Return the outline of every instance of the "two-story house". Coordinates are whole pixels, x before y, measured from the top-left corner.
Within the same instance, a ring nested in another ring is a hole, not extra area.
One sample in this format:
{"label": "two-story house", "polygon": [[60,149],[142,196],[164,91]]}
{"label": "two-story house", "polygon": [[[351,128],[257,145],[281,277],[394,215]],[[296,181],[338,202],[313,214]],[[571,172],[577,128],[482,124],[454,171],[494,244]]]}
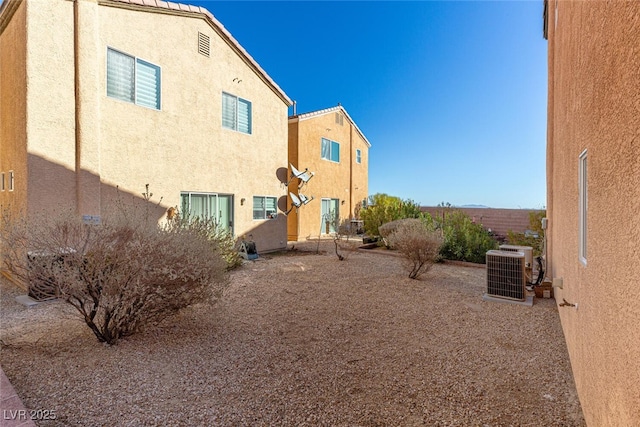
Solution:
{"label": "two-story house", "polygon": [[144,201],[145,184],[149,184],[154,205],[162,198],[158,219],[172,206],[192,215],[211,217],[238,236],[251,236],[260,252],[287,247],[286,216],[278,215],[277,200],[287,194],[275,172],[288,166],[287,121],[291,100],[213,15],[204,8],[162,1],[122,0],[5,0],[0,7],[0,202],[1,206],[30,214],[70,210],[92,221],[100,220],[119,196]]}
{"label": "two-story house", "polygon": [[334,107],[291,116],[288,121],[289,135],[289,163],[300,172],[307,171],[314,174],[304,185],[301,179],[293,179],[289,186],[289,192],[295,195],[302,193],[310,202],[297,209],[292,209],[288,216],[288,240],[295,241],[311,237],[319,237],[336,232],[335,227],[339,222],[347,221],[356,220],[363,201],[368,195],[368,158],[370,143],[344,108],[339,104]]}
{"label": "two-story house", "polygon": [[545,0],[544,34],[548,41],[547,206],[548,223],[547,270],[557,287],[554,291],[577,389],[587,426],[640,426],[640,86],[640,1],[571,1]]}

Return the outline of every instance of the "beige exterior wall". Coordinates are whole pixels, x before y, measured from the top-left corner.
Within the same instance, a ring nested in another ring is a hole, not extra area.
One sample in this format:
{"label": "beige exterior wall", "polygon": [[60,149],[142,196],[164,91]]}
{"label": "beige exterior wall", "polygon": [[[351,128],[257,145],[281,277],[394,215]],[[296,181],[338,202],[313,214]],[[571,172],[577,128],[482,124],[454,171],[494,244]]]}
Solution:
{"label": "beige exterior wall", "polygon": [[[340,107],[321,114],[303,115],[289,120],[289,161],[301,171],[306,168],[316,174],[300,191],[308,197],[314,197],[313,201],[299,209],[297,215],[295,209],[288,216],[289,226],[288,236],[290,240],[300,240],[325,234],[325,229],[321,225],[321,199],[339,199],[339,215],[341,220],[356,219],[360,204],[368,195],[368,156],[369,144],[357,130],[355,126],[342,112]],[[321,138],[325,138],[340,143],[340,162],[335,162],[321,158]],[[356,163],[356,149],[362,150],[361,163]],[[290,184],[290,191],[297,193],[297,182]],[[343,116],[342,124],[336,123],[336,113]]]}
{"label": "beige exterior wall", "polygon": [[[549,93],[547,170],[548,192],[548,265],[550,277],[563,278],[563,289],[555,289],[555,298],[560,304],[564,299],[578,307],[558,307],[578,392],[587,424],[591,426],[625,426],[640,425],[640,288],[640,72],[640,2],[560,1],[551,0],[548,4]],[[585,264],[579,259],[579,155],[587,149],[587,255]]]}
{"label": "beige exterior wall", "polygon": [[[181,191],[233,194],[233,228],[237,236],[252,235],[260,252],[286,247],[286,219],[283,214],[272,220],[253,220],[252,209],[253,196],[285,196],[286,190],[276,176],[276,170],[287,167],[287,121],[288,97],[265,82],[265,76],[256,71],[248,58],[240,54],[225,32],[211,23],[204,14],[127,5],[116,2],[79,1],[77,11],[78,101],[74,95],[74,3],[66,0],[54,0],[46,2],[26,2],[29,53],[26,63],[29,84],[27,93],[29,173],[29,211],[72,205],[81,215],[103,215],[112,206],[116,186],[124,194],[141,195],[148,183],[155,203],[162,197],[162,207],[179,206]],[[108,97],[106,89],[106,65],[107,47],[155,64],[161,68],[161,110],[156,110]],[[222,127],[222,91],[252,102],[252,133],[248,135]],[[198,53],[198,31],[211,37],[210,58]]]}

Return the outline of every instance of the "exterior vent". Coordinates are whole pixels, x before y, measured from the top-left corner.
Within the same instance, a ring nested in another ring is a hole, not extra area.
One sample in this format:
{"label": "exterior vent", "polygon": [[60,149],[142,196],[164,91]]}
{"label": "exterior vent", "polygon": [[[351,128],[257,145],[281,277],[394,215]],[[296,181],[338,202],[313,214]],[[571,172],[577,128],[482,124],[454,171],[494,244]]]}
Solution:
{"label": "exterior vent", "polygon": [[343,125],[343,121],[344,117],[343,115],[337,112],[335,114],[335,120],[336,124]]}
{"label": "exterior vent", "polygon": [[499,248],[501,251],[518,252],[522,252],[525,257],[525,265],[527,268],[531,268],[533,263],[533,248],[529,246],[505,245],[500,245]]}
{"label": "exterior vent", "polygon": [[519,252],[491,250],[486,253],[487,277],[487,295],[495,297],[521,301],[526,300],[525,286],[526,282],[525,273],[525,257],[523,253]]}
{"label": "exterior vent", "polygon": [[207,57],[211,56],[210,55],[210,37],[205,34],[198,32],[198,52],[203,55]]}

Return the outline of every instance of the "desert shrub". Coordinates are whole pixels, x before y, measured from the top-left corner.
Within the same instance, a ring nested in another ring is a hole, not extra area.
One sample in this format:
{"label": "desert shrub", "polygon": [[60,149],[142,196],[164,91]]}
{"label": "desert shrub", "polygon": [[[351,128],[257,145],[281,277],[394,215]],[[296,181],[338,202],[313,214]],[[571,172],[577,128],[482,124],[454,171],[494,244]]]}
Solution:
{"label": "desert shrub", "polygon": [[417,219],[410,219],[398,223],[393,232],[387,237],[391,248],[397,250],[404,258],[409,271],[409,277],[413,279],[418,278],[421,274],[426,273],[437,260],[442,242],[442,237],[439,231],[430,230],[428,226],[424,222]]}
{"label": "desert shrub", "polygon": [[114,344],[121,338],[131,335],[150,322],[158,321],[189,305],[215,300],[221,293],[227,282],[226,264],[221,255],[218,241],[207,237],[201,230],[191,227],[158,227],[157,221],[137,215],[117,215],[103,218],[100,224],[84,224],[73,212],[51,220],[44,218],[34,221],[4,219],[0,232],[3,245],[12,249],[3,258],[4,266],[14,277],[24,282],[33,284],[72,305],[100,342]]}
{"label": "desert shrub", "polygon": [[206,218],[192,217],[177,212],[165,225],[166,231],[176,231],[180,229],[187,229],[215,243],[212,247],[224,259],[228,271],[236,268],[242,264],[242,258],[239,251],[239,244],[234,237],[231,231],[220,226],[215,220]]}
{"label": "desert shrub", "polygon": [[360,210],[359,214],[364,223],[364,230],[367,235],[372,236],[379,236],[379,226],[395,220],[407,218],[419,218],[423,215],[418,204],[409,199],[403,200],[397,197],[379,193],[371,197],[372,203],[368,206]]}
{"label": "desert shrub", "polygon": [[529,231],[532,233],[517,233],[509,230],[507,234],[507,243],[511,245],[528,246],[533,247],[534,256],[538,256],[541,255],[543,248],[544,234],[545,230],[542,229],[541,221],[546,215],[546,211],[536,211],[534,212],[529,212]]}
{"label": "desert shrub", "polygon": [[473,222],[470,217],[463,212],[458,210],[454,210],[445,214],[443,219],[439,219],[439,227],[443,230],[444,241],[439,254],[445,259],[482,263],[486,263],[486,251],[498,248],[498,242],[492,237],[490,233],[479,224]]}

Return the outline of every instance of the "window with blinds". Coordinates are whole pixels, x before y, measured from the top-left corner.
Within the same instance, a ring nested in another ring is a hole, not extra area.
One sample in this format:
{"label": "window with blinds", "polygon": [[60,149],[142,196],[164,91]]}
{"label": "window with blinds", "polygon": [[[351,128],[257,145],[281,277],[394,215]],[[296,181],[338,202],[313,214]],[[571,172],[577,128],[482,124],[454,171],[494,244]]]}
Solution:
{"label": "window with blinds", "polygon": [[276,197],[264,196],[253,196],[253,220],[273,219],[277,217],[277,201]]}
{"label": "window with blinds", "polygon": [[340,143],[325,138],[321,138],[321,158],[332,161],[336,162],[340,162]]}
{"label": "window with blinds", "polygon": [[160,67],[151,63],[127,54],[108,48],[107,55],[107,95],[110,97],[154,109],[160,110],[161,77]]}
{"label": "window with blinds", "polygon": [[226,128],[248,134],[252,134],[252,106],[250,101],[243,99],[227,93],[222,93],[222,126]]}

